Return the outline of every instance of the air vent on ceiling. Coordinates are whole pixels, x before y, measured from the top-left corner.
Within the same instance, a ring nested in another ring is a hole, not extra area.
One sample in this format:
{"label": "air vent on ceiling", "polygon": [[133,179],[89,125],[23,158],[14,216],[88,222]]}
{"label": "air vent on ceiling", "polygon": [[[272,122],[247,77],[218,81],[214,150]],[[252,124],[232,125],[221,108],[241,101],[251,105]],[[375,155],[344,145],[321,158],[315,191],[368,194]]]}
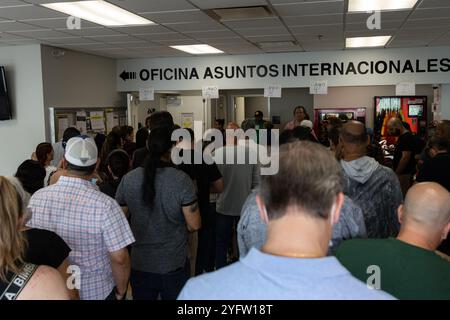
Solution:
{"label": "air vent on ceiling", "polygon": [[268,6],[252,6],[248,7],[242,7],[224,8],[220,8],[207,10],[209,14],[213,16],[218,20],[222,21],[239,20],[254,19],[272,17],[273,13]]}

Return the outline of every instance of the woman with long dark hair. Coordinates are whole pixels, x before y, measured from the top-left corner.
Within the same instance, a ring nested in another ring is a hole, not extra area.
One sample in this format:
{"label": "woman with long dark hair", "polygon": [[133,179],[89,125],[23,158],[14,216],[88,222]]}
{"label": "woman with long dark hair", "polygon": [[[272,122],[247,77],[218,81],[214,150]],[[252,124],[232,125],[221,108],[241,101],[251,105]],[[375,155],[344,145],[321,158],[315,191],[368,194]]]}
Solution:
{"label": "woman with long dark hair", "polygon": [[165,126],[152,130],[147,141],[148,156],[144,167],[136,168],[123,177],[116,194],[116,200],[122,207],[126,207],[131,219],[131,228],[135,237],[136,241],[132,246],[131,257],[131,283],[134,300],[155,300],[160,295],[163,300],[175,300],[189,277],[189,262],[187,257],[188,245],[188,233],[200,229],[201,221],[194,185],[188,175],[174,167],[171,162],[171,153],[174,143],[171,139],[173,128]]}

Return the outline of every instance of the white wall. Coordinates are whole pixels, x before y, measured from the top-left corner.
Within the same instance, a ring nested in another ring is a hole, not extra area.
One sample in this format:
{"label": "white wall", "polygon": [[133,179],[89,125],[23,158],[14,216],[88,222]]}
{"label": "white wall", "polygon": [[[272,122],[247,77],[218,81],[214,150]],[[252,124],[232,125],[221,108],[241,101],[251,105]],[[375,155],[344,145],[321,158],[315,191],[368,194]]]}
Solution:
{"label": "white wall", "polygon": [[[46,110],[46,127],[49,128],[48,123],[48,113],[47,108],[52,107],[83,108],[126,107],[126,94],[117,92],[115,79],[116,75],[116,61],[112,59],[64,49],[65,54],[60,57],[55,57],[52,53],[56,50],[62,50],[49,46],[42,46],[42,74],[44,93],[44,102]],[[49,131],[46,136],[49,137]]]}
{"label": "white wall", "polygon": [[268,120],[269,115],[268,110],[268,99],[262,96],[257,96],[259,97],[245,97],[245,118],[254,118],[254,113],[259,110],[263,112],[264,118],[265,116]]}
{"label": "white wall", "polygon": [[44,105],[41,60],[41,51],[39,45],[30,45],[28,46],[0,47],[0,65],[5,66],[7,75],[7,82],[13,110],[13,120],[7,121],[0,121],[0,175],[13,175],[20,163],[27,159],[29,159],[37,144],[45,140],[44,111]]}
{"label": "white wall", "polygon": [[[314,95],[314,109],[331,108],[351,108],[366,107],[366,125],[373,128],[374,122],[374,96],[395,96],[395,86],[360,86],[356,87],[328,87],[328,95]],[[431,105],[433,97],[433,92],[432,85],[416,85],[416,95],[422,95],[427,96],[429,115],[430,116]],[[311,118],[314,114],[310,114]]]}
{"label": "white wall", "polygon": [[181,100],[181,106],[168,106],[166,99],[162,99],[164,100],[164,106],[162,102],[161,109],[166,110],[171,113],[175,124],[181,125],[181,113],[194,113],[194,121],[204,121],[204,110],[203,99],[201,95],[187,96],[183,95],[179,97]]}
{"label": "white wall", "polygon": [[450,120],[450,85],[442,85],[441,88],[441,106],[440,104],[441,112],[441,118]]}
{"label": "white wall", "polygon": [[243,97],[236,97],[235,100],[235,121],[240,127],[241,123],[245,120],[245,98]]}

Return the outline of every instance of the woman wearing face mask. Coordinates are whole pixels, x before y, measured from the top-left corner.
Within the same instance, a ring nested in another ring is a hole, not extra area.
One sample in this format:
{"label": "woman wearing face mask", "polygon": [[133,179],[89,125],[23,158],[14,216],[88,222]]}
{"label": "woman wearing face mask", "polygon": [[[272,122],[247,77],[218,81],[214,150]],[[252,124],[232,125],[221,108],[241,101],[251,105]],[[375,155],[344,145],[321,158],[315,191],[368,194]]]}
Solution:
{"label": "woman wearing face mask", "polygon": [[284,128],[285,130],[289,129],[290,130],[294,129],[296,127],[300,126],[302,121],[304,120],[308,120],[310,119],[308,114],[303,106],[297,106],[294,110],[293,115],[294,113],[294,118],[292,121],[288,122]]}
{"label": "woman wearing face mask", "polygon": [[53,268],[47,266],[32,264],[24,261],[24,254],[26,250],[27,242],[23,233],[20,231],[26,222],[27,218],[23,202],[14,186],[8,179],[0,176],[0,287],[0,300],[65,300],[69,299],[69,294],[65,284],[58,271]]}

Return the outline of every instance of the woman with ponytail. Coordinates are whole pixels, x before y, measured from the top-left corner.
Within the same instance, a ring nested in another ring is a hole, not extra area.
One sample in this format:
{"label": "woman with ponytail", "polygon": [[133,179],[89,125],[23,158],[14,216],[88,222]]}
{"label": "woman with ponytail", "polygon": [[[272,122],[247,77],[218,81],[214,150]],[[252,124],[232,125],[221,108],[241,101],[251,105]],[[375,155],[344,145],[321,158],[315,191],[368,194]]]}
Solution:
{"label": "woman with ponytail", "polygon": [[174,167],[171,162],[171,151],[175,143],[171,138],[173,127],[164,126],[152,130],[147,141],[148,156],[144,167],[136,168],[123,177],[116,194],[116,200],[130,216],[131,228],[137,241],[132,245],[131,258],[131,283],[134,300],[155,300],[159,296],[164,300],[175,300],[189,277],[189,262],[187,257],[188,243],[188,232],[199,230],[201,222],[194,185],[188,175]]}

